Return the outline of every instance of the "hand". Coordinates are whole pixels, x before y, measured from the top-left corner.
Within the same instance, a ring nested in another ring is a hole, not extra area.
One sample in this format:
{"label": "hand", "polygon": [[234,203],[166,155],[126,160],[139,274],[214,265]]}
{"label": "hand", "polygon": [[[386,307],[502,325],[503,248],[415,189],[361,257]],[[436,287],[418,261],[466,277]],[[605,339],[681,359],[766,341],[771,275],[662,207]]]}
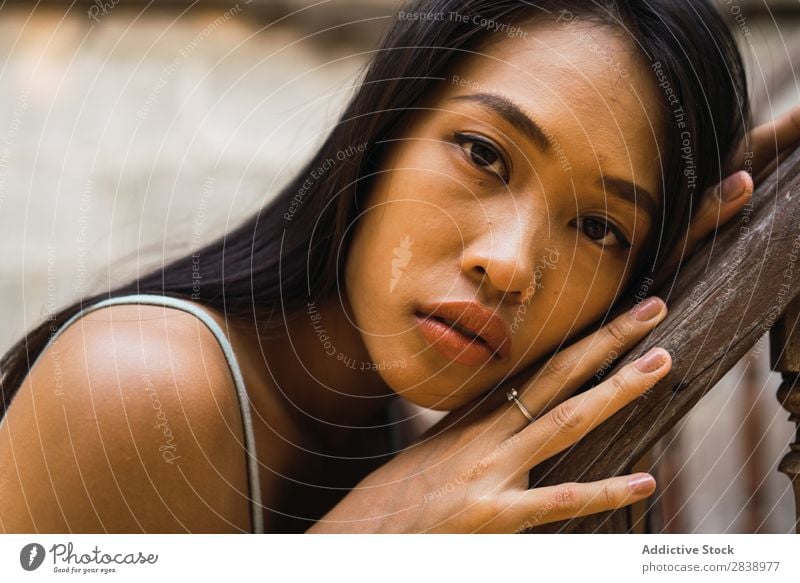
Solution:
{"label": "hand", "polygon": [[754,128],[740,145],[734,157],[733,167],[742,169],[732,174],[707,192],[701,199],[701,205],[691,222],[685,240],[685,246],[681,243],[673,250],[653,287],[658,287],[692,252],[698,243],[738,214],[751,199],[755,186],[759,184],[775,169],[776,165],[794,150],[800,143],[800,106],[776,119]]}
{"label": "hand", "polygon": [[[502,395],[502,405],[489,408],[470,403],[452,412],[394,458],[367,476],[307,532],[369,532],[512,533],[536,525],[619,508],[650,496],[656,485],[651,475],[640,473],[585,483],[568,483],[528,490],[528,474],[533,467],[574,444],[610,416],[641,395],[667,374],[672,362],[666,350],[655,349],[585,393],[566,398],[602,367],[612,350],[620,354],[634,346],[666,316],[667,308],[661,300],[653,298],[657,312],[645,323],[634,318],[636,313],[644,315],[644,302],[554,356],[539,368],[534,378],[518,390],[518,398],[536,419],[530,425],[519,409]],[[653,370],[639,368],[651,353],[657,357]],[[630,479],[638,479],[639,488],[629,485]]]}
{"label": "hand", "polygon": [[760,184],[775,168],[777,164],[792,152],[800,143],[800,107],[796,107],[775,120],[761,125],[752,130],[746,139],[742,141],[734,158],[734,167],[747,169],[753,177],[756,185]]}

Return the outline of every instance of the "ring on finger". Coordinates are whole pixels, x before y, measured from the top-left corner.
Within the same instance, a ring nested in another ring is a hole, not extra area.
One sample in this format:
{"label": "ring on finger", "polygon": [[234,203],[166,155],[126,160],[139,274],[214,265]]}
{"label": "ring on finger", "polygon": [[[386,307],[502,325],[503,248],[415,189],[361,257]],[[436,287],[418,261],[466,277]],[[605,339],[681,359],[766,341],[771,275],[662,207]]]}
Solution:
{"label": "ring on finger", "polygon": [[513,400],[516,405],[527,419],[529,423],[533,423],[536,420],[518,398],[518,393],[515,387],[511,389],[511,390],[507,392],[507,398],[510,402]]}

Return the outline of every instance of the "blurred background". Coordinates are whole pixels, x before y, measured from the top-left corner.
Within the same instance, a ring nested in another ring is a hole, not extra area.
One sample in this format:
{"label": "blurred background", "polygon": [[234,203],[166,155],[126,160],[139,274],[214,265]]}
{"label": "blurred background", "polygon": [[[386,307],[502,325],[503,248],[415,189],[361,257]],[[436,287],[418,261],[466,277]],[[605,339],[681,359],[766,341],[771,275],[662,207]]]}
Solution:
{"label": "blurred background", "polygon": [[[0,350],[4,351],[28,329],[81,295],[113,287],[170,258],[184,254],[225,231],[259,209],[289,179],[330,129],[398,3],[386,0],[322,0],[159,1],[109,0],[102,2],[1,2],[0,7],[0,307]],[[702,533],[788,533],[794,526],[794,506],[790,482],[776,467],[793,437],[794,426],[775,398],[780,376],[770,371],[766,336],[753,352],[736,366],[656,447],[656,531]],[[800,6],[796,0],[719,0],[720,8],[739,34],[750,77],[756,122],[772,119],[800,101],[800,89],[793,64],[800,63]],[[435,421],[441,414],[415,410],[420,429]]]}

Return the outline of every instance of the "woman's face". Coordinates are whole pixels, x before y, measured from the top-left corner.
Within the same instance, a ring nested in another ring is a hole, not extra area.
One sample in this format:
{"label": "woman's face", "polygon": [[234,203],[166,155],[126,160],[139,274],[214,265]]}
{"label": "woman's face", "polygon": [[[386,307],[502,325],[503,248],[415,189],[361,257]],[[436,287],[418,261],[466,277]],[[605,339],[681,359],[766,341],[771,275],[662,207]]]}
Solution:
{"label": "woman's face", "polygon": [[[560,22],[529,27],[527,38],[504,38],[463,62],[414,116],[401,139],[393,143],[356,224],[346,268],[346,291],[354,322],[383,380],[395,391],[420,406],[447,411],[471,401],[509,375],[527,367],[604,314],[627,282],[659,213],[661,120],[655,112],[660,95],[648,68],[613,29]],[[448,320],[464,324],[467,330],[455,329]]]}

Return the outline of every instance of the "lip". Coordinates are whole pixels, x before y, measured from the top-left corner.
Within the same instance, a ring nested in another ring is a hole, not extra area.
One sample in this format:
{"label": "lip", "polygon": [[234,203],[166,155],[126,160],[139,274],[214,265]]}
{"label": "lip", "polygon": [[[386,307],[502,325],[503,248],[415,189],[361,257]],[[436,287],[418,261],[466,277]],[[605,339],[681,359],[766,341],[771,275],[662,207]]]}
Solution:
{"label": "lip", "polygon": [[[495,312],[474,301],[454,301],[425,306],[421,306],[415,315],[421,332],[428,342],[444,356],[459,363],[471,366],[484,364],[489,361],[506,359],[511,353],[511,336],[505,321]],[[439,317],[455,323],[479,338],[473,338],[442,321]]]}

